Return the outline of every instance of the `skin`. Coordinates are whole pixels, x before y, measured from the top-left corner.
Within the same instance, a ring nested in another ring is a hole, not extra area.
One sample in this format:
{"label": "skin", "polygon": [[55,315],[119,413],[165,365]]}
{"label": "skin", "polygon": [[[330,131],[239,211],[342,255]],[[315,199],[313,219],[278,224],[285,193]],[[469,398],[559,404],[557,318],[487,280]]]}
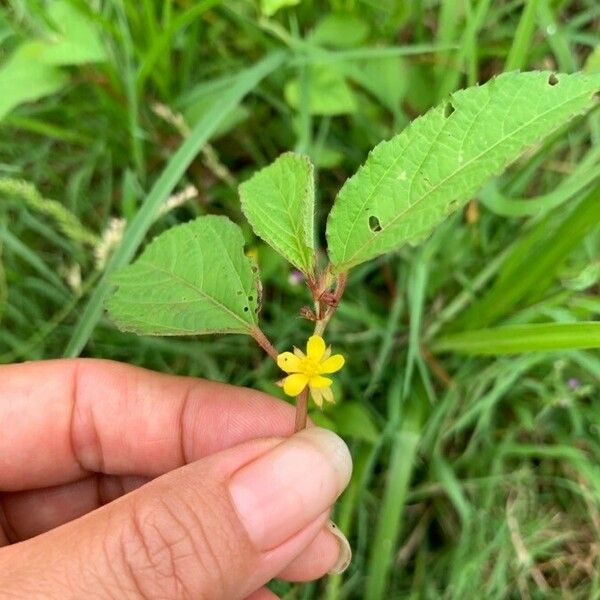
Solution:
{"label": "skin", "polygon": [[296,533],[274,548],[260,549],[251,541],[232,504],[227,485],[239,470],[270,452],[293,433],[294,411],[290,405],[253,390],[201,380],[163,375],[111,361],[78,359],[0,366],[0,598],[198,598],[266,600],[277,597],[263,586],[273,577],[303,582],[323,576],[336,562],[340,550],[336,539],[326,528],[329,507],[307,523],[299,521]]}

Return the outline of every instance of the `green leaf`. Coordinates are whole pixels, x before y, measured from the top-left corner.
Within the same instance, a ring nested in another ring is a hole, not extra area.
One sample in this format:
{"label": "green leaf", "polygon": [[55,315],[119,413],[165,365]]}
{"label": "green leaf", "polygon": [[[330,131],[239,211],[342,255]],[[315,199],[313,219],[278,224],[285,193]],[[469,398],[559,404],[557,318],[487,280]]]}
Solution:
{"label": "green leaf", "polygon": [[328,220],[327,235],[330,259],[338,272],[395,249],[406,242],[415,243],[426,237],[445,216],[463,206],[490,177],[498,174],[526,149],[593,105],[594,95],[600,88],[600,75],[570,75],[547,72],[505,73],[485,84],[457,92],[446,102],[415,121],[399,135],[377,146],[357,173],[346,182],[340,191]]}
{"label": "green leaf", "polygon": [[[313,115],[326,115],[331,116],[356,112],[357,104],[352,90],[339,70],[333,66],[325,64],[315,64],[309,68],[308,83],[309,113]],[[289,105],[296,109],[300,109],[301,99],[300,83],[298,79],[293,79],[286,84],[284,91],[285,98]]]}
{"label": "green leaf", "polygon": [[297,268],[308,274],[313,271],[315,251],[314,244],[314,176],[312,164],[307,156],[291,153],[285,153],[268,166],[259,171],[239,187],[243,212],[256,233],[260,237]]}
{"label": "green leaf", "polygon": [[283,8],[293,6],[300,4],[300,0],[261,0],[260,5],[261,11],[265,16],[270,17],[276,13]]}
{"label": "green leaf", "polygon": [[313,154],[313,159],[316,166],[322,169],[332,169],[340,165],[343,161],[345,157],[344,153],[341,151],[325,145],[312,148]]}
{"label": "green leaf", "polygon": [[33,40],[23,43],[0,68],[0,119],[20,104],[33,101],[57,92],[69,82],[68,74],[56,68],[60,66],[75,65],[106,60],[106,54],[96,30],[94,23],[68,1],[55,1],[48,6],[48,17],[57,30],[47,32],[45,40]]}
{"label": "green leaf", "polygon": [[120,329],[146,335],[191,335],[213,333],[249,333],[257,321],[259,280],[251,261],[244,253],[244,239],[238,226],[223,216],[204,216],[182,225],[171,228],[151,242],[139,258],[133,263],[115,274],[112,281],[119,286],[107,303],[109,315]]}
{"label": "green leaf", "polygon": [[44,64],[40,61],[39,48],[25,44],[14,52],[12,56],[0,67],[0,119],[20,104],[37,100],[60,90],[68,81],[68,76],[58,69],[50,65]]}
{"label": "green leaf", "polygon": [[95,23],[85,14],[73,6],[72,1],[54,1],[49,5],[48,16],[57,30],[51,32],[49,42],[43,42],[44,48],[41,59],[47,64],[59,65],[63,66],[102,62],[108,58],[100,38]]}
{"label": "green leaf", "polygon": [[364,405],[357,402],[340,403],[332,413],[332,417],[335,423],[336,432],[341,435],[351,437],[371,443],[376,443],[380,439],[381,433],[374,422],[369,412]]}
{"label": "green leaf", "polygon": [[432,347],[437,352],[456,352],[466,354],[489,355],[497,355],[539,351],[582,349],[600,348],[600,322],[577,322],[568,323],[529,324],[468,331],[442,337],[435,341]]}
{"label": "green leaf", "polygon": [[394,114],[399,111],[401,101],[407,90],[409,82],[403,60],[399,57],[392,56],[345,63],[340,66],[343,72],[351,79],[369,92]]}
{"label": "green leaf", "polygon": [[337,48],[349,48],[362,45],[366,40],[369,34],[369,25],[367,21],[356,16],[340,14],[330,14],[321,19],[310,37],[310,41],[319,45]]}

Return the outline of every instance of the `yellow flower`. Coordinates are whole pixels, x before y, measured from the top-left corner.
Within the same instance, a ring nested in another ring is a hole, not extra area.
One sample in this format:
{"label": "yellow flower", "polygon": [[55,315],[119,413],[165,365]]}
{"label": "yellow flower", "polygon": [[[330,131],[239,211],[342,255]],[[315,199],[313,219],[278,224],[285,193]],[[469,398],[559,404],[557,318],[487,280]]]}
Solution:
{"label": "yellow flower", "polygon": [[290,396],[297,396],[308,386],[311,394],[316,404],[321,408],[324,400],[331,402],[335,401],[331,390],[332,379],[323,376],[323,374],[331,374],[338,371],[343,367],[345,360],[341,354],[331,355],[331,348],[326,348],[325,342],[322,337],[315,335],[309,338],[305,354],[296,347],[293,352],[285,352],[277,356],[277,365],[289,375],[283,379],[283,388],[285,393]]}

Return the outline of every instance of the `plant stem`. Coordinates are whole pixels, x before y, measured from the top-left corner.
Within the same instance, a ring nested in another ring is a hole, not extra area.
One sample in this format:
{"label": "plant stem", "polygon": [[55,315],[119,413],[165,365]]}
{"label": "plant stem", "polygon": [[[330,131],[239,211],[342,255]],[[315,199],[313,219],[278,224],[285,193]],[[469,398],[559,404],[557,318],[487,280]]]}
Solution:
{"label": "plant stem", "polygon": [[295,424],[294,433],[298,432],[305,428],[307,423],[308,398],[309,390],[306,386],[303,391],[297,396],[296,401],[296,411]]}
{"label": "plant stem", "polygon": [[276,361],[278,354],[279,354],[275,348],[263,332],[257,325],[251,329],[251,335],[261,347],[272,359]]}
{"label": "plant stem", "polygon": [[[309,391],[307,386],[296,398],[296,407],[294,433],[306,428],[307,423],[308,401],[308,397]],[[275,362],[278,355],[277,351],[261,329],[257,326],[251,329],[251,334],[256,341]]]}
{"label": "plant stem", "polygon": [[334,294],[333,302],[331,306],[329,306],[322,318],[317,321],[315,325],[314,335],[318,335],[322,336],[327,325],[335,312],[344,293],[347,281],[347,273],[341,273],[338,275],[336,288]]}
{"label": "plant stem", "polygon": [[[337,283],[332,302],[325,311],[322,318],[318,320],[315,325],[315,335],[322,335],[327,325],[334,313],[343,295],[346,286],[347,278],[347,273],[340,273],[337,278]],[[296,398],[296,411],[294,432],[297,432],[305,428],[307,423],[308,402],[309,390],[307,386]],[[256,326],[251,329],[251,334],[256,341],[271,358],[276,361],[278,355],[277,351],[260,328]],[[317,317],[321,312],[321,303],[318,298],[323,293],[324,289],[318,289],[314,281],[310,280],[309,286],[315,298],[317,310]],[[329,267],[319,287],[324,287],[330,276]]]}

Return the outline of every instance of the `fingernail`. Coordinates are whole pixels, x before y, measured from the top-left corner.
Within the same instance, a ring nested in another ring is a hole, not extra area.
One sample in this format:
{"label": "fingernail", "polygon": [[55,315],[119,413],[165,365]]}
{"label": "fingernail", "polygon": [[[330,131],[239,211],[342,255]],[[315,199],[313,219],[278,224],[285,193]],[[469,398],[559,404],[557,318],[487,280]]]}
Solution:
{"label": "fingernail", "polygon": [[327,529],[336,537],[339,545],[339,553],[337,561],[327,573],[331,575],[337,575],[342,573],[347,569],[351,562],[352,558],[352,551],[349,543],[346,537],[333,521],[330,520],[327,525]]}
{"label": "fingernail", "polygon": [[345,442],[332,432],[318,427],[311,427],[294,435],[236,473],[230,481],[229,488],[235,509],[251,540],[259,550],[264,551],[278,546],[309,524],[332,505],[348,483],[352,468],[351,456]]}

